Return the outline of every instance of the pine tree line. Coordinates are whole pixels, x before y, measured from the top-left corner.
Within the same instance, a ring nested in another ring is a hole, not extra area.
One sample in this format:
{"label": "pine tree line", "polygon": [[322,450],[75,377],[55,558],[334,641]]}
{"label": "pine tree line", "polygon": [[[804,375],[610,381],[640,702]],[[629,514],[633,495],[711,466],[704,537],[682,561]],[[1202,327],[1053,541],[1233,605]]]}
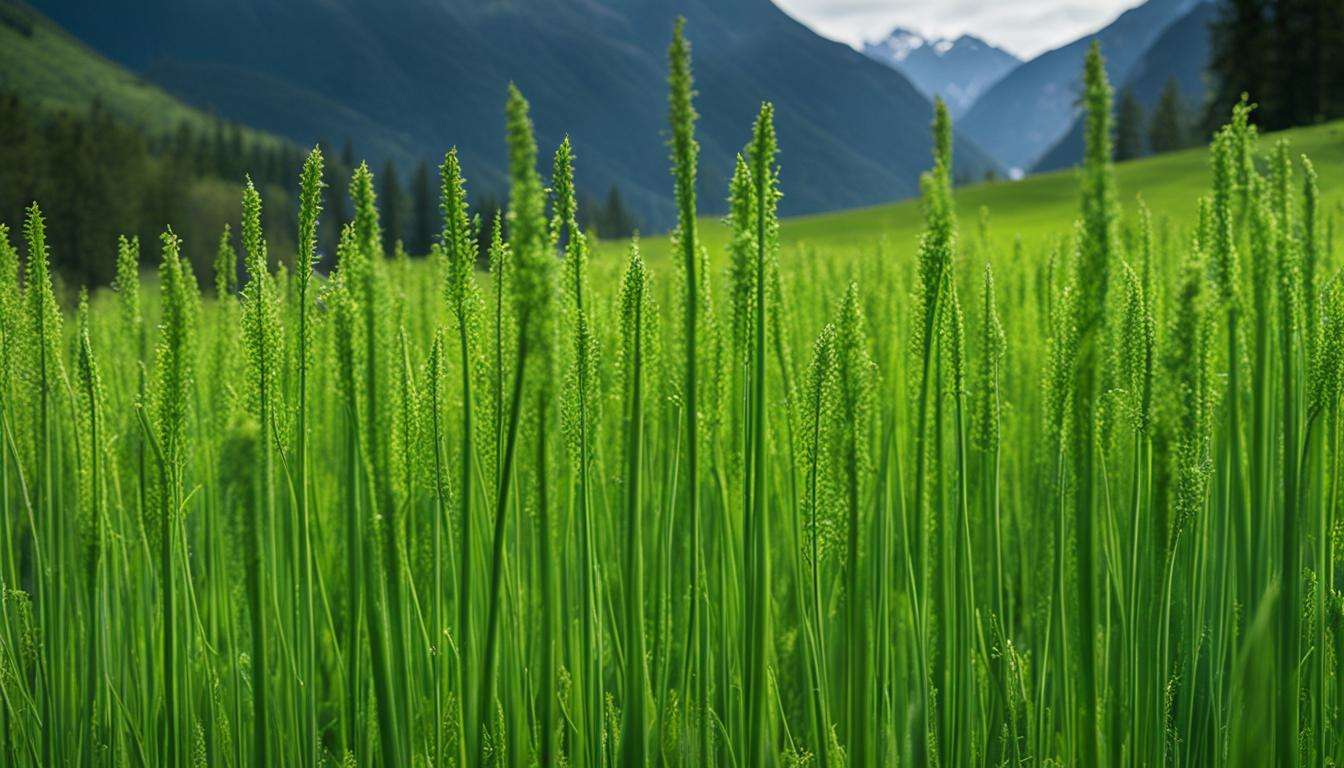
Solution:
{"label": "pine tree line", "polygon": [[1210,72],[1213,87],[1203,126],[1210,134],[1245,93],[1259,106],[1251,115],[1258,126],[1267,131],[1309,124],[1344,116],[1344,77],[1340,77],[1340,61],[1344,54],[1344,0],[1228,0],[1221,4],[1219,15],[1212,28]]}
{"label": "pine tree line", "polygon": [[[185,123],[168,135],[154,135],[122,121],[96,101],[84,112],[48,112],[13,95],[0,92],[0,220],[19,221],[27,205],[36,199],[52,215],[47,237],[56,258],[52,269],[71,284],[106,285],[113,279],[113,264],[101,256],[125,232],[151,243],[168,223],[173,223],[187,254],[212,254],[221,224],[236,217],[237,202],[231,190],[247,174],[271,210],[283,215],[269,217],[265,234],[276,255],[288,260],[296,251],[295,205],[286,189],[303,165],[305,154],[295,143],[260,138],[239,124],[217,120],[204,130]],[[421,160],[406,184],[395,161],[385,162],[377,184],[383,212],[381,244],[385,253],[429,254],[438,228],[437,171]],[[330,214],[317,233],[318,268],[326,272],[334,263],[340,231],[350,220],[350,207],[341,193],[349,184],[355,165],[353,146],[348,139],[338,154],[326,140],[317,142],[330,160],[324,168],[323,202]],[[580,191],[580,227],[603,238],[630,237],[639,225],[614,184],[600,201]],[[501,207],[496,195],[481,194],[472,211],[488,222]],[[191,264],[199,277],[209,275],[210,263],[202,261]],[[488,242],[480,241],[478,260],[484,263]]]}
{"label": "pine tree line", "polygon": [[1121,161],[1193,147],[1201,143],[1197,106],[1189,102],[1174,77],[1167,81],[1158,99],[1149,112],[1130,89],[1120,91],[1115,117],[1114,160]]}

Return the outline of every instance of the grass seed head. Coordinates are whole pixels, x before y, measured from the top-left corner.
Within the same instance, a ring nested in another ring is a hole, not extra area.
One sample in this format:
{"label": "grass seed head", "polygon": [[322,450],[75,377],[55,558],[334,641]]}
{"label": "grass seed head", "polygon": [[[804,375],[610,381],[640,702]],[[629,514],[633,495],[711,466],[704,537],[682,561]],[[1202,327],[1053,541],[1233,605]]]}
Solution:
{"label": "grass seed head", "polygon": [[472,309],[475,286],[473,278],[476,250],[476,232],[469,214],[468,195],[455,146],[446,155],[440,170],[441,190],[440,211],[442,218],[441,242],[446,261],[445,297],[457,323],[467,323],[469,313]]}
{"label": "grass seed head", "polygon": [[324,161],[320,148],[314,147],[306,158],[301,172],[298,229],[298,248],[295,263],[301,289],[305,290],[311,278],[313,268],[317,259],[317,239],[318,219],[322,207],[323,171]]}
{"label": "grass seed head", "polygon": [[511,184],[509,200],[509,247],[516,267],[513,274],[513,302],[521,333],[533,348],[542,351],[551,332],[553,280],[552,259],[548,243],[548,230],[545,215],[545,193],[536,167],[537,151],[528,104],[516,87],[510,85],[506,106],[507,141]]}

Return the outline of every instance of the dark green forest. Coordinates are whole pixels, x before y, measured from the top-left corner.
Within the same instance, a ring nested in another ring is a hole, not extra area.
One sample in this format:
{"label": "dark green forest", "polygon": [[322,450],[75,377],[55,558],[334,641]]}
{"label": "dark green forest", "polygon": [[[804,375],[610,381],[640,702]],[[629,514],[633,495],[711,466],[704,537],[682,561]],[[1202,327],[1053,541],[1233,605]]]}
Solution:
{"label": "dark green forest", "polygon": [[1211,132],[1245,93],[1258,105],[1251,118],[1263,130],[1275,130],[1317,123],[1344,116],[1344,0],[1222,0],[1219,15],[1212,25],[1212,46],[1209,75],[1214,87],[1205,112],[1206,129]]}
{"label": "dark green forest", "polygon": [[[296,204],[285,188],[299,171],[307,151],[290,142],[259,135],[237,124],[217,119],[207,131],[184,122],[168,135],[158,136],[120,120],[96,101],[84,112],[42,109],[11,94],[0,93],[0,221],[22,221],[24,209],[35,201],[51,215],[47,235],[56,271],[71,285],[106,285],[113,276],[118,235],[135,235],[143,242],[154,242],[169,225],[175,230],[198,275],[205,276],[225,223],[239,218],[237,187],[250,177],[269,208],[280,214],[266,219],[266,237],[279,261],[289,261],[294,249]],[[403,183],[404,171],[391,162],[382,165],[378,191],[383,211],[382,244],[387,253],[427,254],[436,235],[439,217],[437,169],[422,160]],[[339,233],[352,216],[344,196],[355,163],[353,146],[347,140],[338,153],[326,142],[318,143],[330,160],[324,171],[325,216],[319,235],[320,268],[330,267]],[[600,237],[626,237],[639,225],[614,186],[602,197],[582,197],[583,227]],[[489,222],[500,207],[500,195],[484,192],[474,202],[474,214]]]}

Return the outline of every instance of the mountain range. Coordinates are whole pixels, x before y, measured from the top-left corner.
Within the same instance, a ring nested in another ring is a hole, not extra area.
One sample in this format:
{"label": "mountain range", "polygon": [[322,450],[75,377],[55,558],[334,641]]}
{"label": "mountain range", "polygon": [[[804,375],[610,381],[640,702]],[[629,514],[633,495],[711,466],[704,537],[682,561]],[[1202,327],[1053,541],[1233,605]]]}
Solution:
{"label": "mountain range", "polygon": [[[782,212],[796,214],[871,204],[917,193],[919,174],[929,166],[931,103],[907,78],[842,44],[825,40],[766,0],[335,0],[37,0],[34,4],[86,44],[190,104],[299,142],[352,140],[357,153],[375,162],[433,160],[456,144],[473,190],[498,194],[506,187],[502,111],[506,85],[512,80],[530,100],[540,145],[554,148],[567,133],[575,147],[580,188],[599,195],[614,185],[649,227],[666,226],[673,218],[666,140],[666,49],[676,17],[683,16],[693,48],[701,149],[700,191],[703,211],[721,210],[735,155],[746,142],[760,102],[773,101],[782,155]],[[959,139],[956,150],[961,178],[979,178],[999,166],[972,143]]]}
{"label": "mountain range", "polygon": [[1029,170],[1070,128],[1076,115],[1084,56],[1093,39],[1100,43],[1111,83],[1124,83],[1134,66],[1157,38],[1174,22],[1189,12],[1200,0],[1149,0],[1128,10],[1102,29],[1059,48],[1044,53],[1012,70],[982,94],[958,123],[959,130],[1008,169]]}
{"label": "mountain range", "polygon": [[864,43],[861,49],[864,54],[902,73],[929,98],[942,96],[954,118],[964,113],[981,94],[1021,62],[1016,56],[972,35],[965,34],[953,39],[927,37],[898,26],[881,39]]}
{"label": "mountain range", "polygon": [[[1210,25],[1216,17],[1217,9],[1213,2],[1201,2],[1166,29],[1134,65],[1125,80],[1116,87],[1115,94],[1130,93],[1142,108],[1145,117],[1151,115],[1168,81],[1174,79],[1186,108],[1194,110],[1203,104],[1207,93],[1205,73],[1210,53]],[[1074,120],[1069,130],[1042,158],[1032,170],[1039,173],[1073,166],[1081,161],[1084,150],[1084,118],[1079,114]]]}

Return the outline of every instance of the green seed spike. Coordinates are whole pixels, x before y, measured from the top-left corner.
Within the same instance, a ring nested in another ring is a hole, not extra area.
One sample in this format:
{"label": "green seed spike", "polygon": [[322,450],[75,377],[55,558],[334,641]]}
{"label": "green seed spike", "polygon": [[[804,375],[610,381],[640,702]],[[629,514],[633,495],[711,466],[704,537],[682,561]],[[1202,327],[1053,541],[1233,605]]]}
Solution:
{"label": "green seed spike", "polygon": [[237,290],[237,254],[232,244],[232,232],[229,224],[225,223],[217,245],[215,260],[213,264],[216,293],[216,297],[221,299],[232,295]]}
{"label": "green seed spike", "polygon": [[[19,283],[19,254],[10,242],[8,226],[0,223],[0,418],[6,424],[13,423],[15,416],[15,404],[17,368],[22,359],[24,336],[23,332],[22,299]],[[5,560],[0,566],[0,577],[10,584],[17,584],[18,555],[9,506],[8,477],[12,459],[6,454],[0,454],[0,518],[0,556]]]}
{"label": "green seed spike", "polygon": [[1212,145],[1213,185],[1211,232],[1206,246],[1210,254],[1210,267],[1214,284],[1221,300],[1231,311],[1235,310],[1240,280],[1234,228],[1233,196],[1236,170],[1234,154],[1238,137],[1233,126],[1228,126],[1218,132]]}
{"label": "green seed spike", "polygon": [[536,347],[547,332],[546,323],[550,317],[546,306],[551,296],[551,255],[547,246],[548,230],[545,214],[545,191],[536,168],[537,151],[528,104],[516,87],[510,85],[506,107],[510,173],[509,220],[508,242],[516,264],[513,283],[513,301],[515,314],[519,319],[520,331],[528,340],[529,346]]}
{"label": "green seed spike", "polygon": [[755,294],[754,289],[755,277],[753,263],[756,247],[754,188],[751,170],[743,156],[739,153],[729,188],[729,212],[727,222],[731,231],[729,276],[734,368],[746,365],[752,339],[750,333]]}
{"label": "green seed spike", "polygon": [[1136,429],[1144,434],[1150,429],[1152,416],[1151,411],[1153,348],[1155,341],[1154,323],[1141,281],[1127,262],[1121,266],[1125,284],[1124,306],[1119,327],[1118,362],[1118,381],[1128,394]]}
{"label": "green seed spike", "polygon": [[1317,277],[1318,267],[1324,266],[1322,260],[1320,196],[1318,177],[1313,164],[1307,157],[1301,157],[1303,177],[1303,203],[1300,251],[1300,266],[1301,294],[1304,312],[1304,327],[1309,355],[1314,353],[1320,331],[1319,320]]}
{"label": "green seed spike", "polygon": [[476,231],[469,215],[465,178],[463,178],[456,148],[447,153],[440,168],[441,190],[440,210],[443,221],[441,240],[447,262],[445,285],[445,298],[458,324],[468,324],[476,298],[476,289],[473,277],[476,249]]}
{"label": "green seed spike", "polygon": [[1002,324],[996,306],[993,270],[986,262],[983,274],[981,332],[979,361],[976,388],[976,415],[973,442],[978,449],[985,452],[993,452],[999,450],[1001,413],[1000,373],[1004,358],[1006,341]]}
{"label": "green seed spike", "polygon": [[354,227],[355,243],[359,254],[368,259],[380,259],[382,255],[382,239],[376,203],[373,175],[366,163],[361,162],[351,177],[349,193],[354,206]]}

